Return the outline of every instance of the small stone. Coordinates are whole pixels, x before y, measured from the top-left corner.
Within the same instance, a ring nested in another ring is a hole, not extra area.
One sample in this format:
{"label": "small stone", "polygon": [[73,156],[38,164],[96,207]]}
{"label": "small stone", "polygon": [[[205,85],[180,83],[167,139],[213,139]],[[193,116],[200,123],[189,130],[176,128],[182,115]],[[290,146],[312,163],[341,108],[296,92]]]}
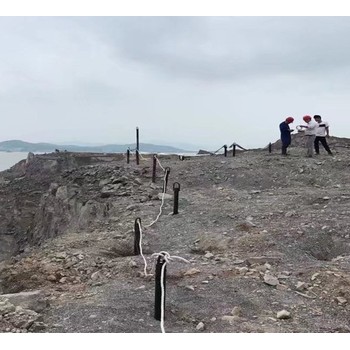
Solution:
{"label": "small stone", "polygon": [[205,280],[200,283],[204,284],[208,284],[210,282],[207,280]]}
{"label": "small stone", "polygon": [[246,274],[249,270],[250,269],[246,267],[242,267],[240,268],[236,268],[238,269],[240,274]]}
{"label": "small stone", "polygon": [[324,198],[323,196],[323,200],[330,200],[330,197],[325,196]]}
{"label": "small stone", "polygon": [[212,317],[211,320],[213,322],[214,322],[218,319],[216,317]]}
{"label": "small stone", "polygon": [[212,258],[213,256],[214,258],[214,254],[210,253],[210,252],[207,253],[203,256],[208,259]]}
{"label": "small stone", "polygon": [[319,273],[316,273],[312,275],[311,280],[314,281],[319,275]]}
{"label": "small stone", "polygon": [[194,286],[190,285],[184,287],[189,290],[194,291]]}
{"label": "small stone", "polygon": [[137,268],[138,267],[137,263],[133,260],[130,260],[129,265],[129,267],[133,268]]}
{"label": "small stone", "polygon": [[342,297],[336,297],[336,301],[340,304],[342,305],[347,303],[347,299],[346,299]]}
{"label": "small stone", "polygon": [[277,284],[276,287],[277,290],[285,291],[289,289],[288,288],[286,285],[281,284]]}
{"label": "small stone", "polygon": [[288,211],[287,213],[286,211],[285,217],[291,217],[296,215],[296,212],[294,211]]}
{"label": "small stone", "polygon": [[195,327],[197,328],[195,329],[200,331],[205,329],[205,326],[203,322],[202,322],[198,323],[199,324]]}
{"label": "small stone", "polygon": [[4,315],[8,313],[16,311],[15,310],[15,306],[9,302],[8,301],[6,298],[5,301],[0,301],[0,315]]}
{"label": "small stone", "polygon": [[184,273],[184,276],[189,276],[200,273],[200,270],[196,268],[192,268],[188,270]]}
{"label": "small stone", "polygon": [[240,319],[240,318],[236,316],[226,315],[222,317],[221,320],[230,322],[231,323]]}
{"label": "small stone", "polygon": [[280,310],[282,311],[277,312],[277,319],[287,319],[291,318],[291,316],[290,312],[289,312],[285,310]]}
{"label": "small stone", "polygon": [[164,200],[168,200],[173,198],[173,196],[169,194],[166,193],[162,194],[164,193],[160,193],[157,195],[159,200],[163,200],[162,199],[164,195]]}
{"label": "small stone", "polygon": [[305,290],[307,287],[306,283],[305,282],[301,282],[299,280],[296,285],[296,289],[299,291]]}
{"label": "small stone", "polygon": [[44,330],[49,326],[43,322],[34,322],[30,327],[30,331],[34,333],[34,332],[38,332]]}
{"label": "small stone", "polygon": [[47,278],[47,280],[53,282],[57,281],[57,279],[55,275],[49,275]]}
{"label": "small stone", "polygon": [[266,269],[270,270],[272,266],[270,266],[272,265],[266,262],[264,265],[266,268]]}
{"label": "small stone", "polygon": [[56,254],[55,253],[55,258],[58,259],[66,259],[67,257],[67,253],[65,252],[60,252]]}
{"label": "small stone", "polygon": [[91,277],[91,280],[95,281],[101,279],[102,275],[101,275],[100,271],[95,271],[97,272],[92,273],[90,279]]}
{"label": "small stone", "polygon": [[242,315],[242,309],[240,307],[236,306],[231,310],[231,314],[234,316],[241,317]]}
{"label": "small stone", "polygon": [[128,205],[126,208],[126,210],[132,211],[137,209],[139,207],[135,204],[130,204],[132,205]]}
{"label": "small stone", "polygon": [[264,277],[264,282],[269,285],[273,286],[277,286],[279,283],[278,279],[275,277],[269,274],[265,274]]}

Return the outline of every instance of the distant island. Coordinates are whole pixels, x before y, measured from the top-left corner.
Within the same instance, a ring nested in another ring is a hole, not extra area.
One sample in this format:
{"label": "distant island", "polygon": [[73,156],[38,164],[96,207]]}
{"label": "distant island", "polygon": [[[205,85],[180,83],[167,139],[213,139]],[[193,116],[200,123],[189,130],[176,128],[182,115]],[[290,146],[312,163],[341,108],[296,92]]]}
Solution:
{"label": "distant island", "polygon": [[[59,145],[48,143],[32,143],[19,140],[9,140],[0,142],[0,151],[7,152],[53,152],[56,150],[62,151],[79,152],[87,152],[110,153],[121,153],[125,152],[128,148],[132,149],[136,149],[136,144],[111,144],[99,146],[88,146],[66,145]],[[158,145],[144,143],[140,143],[139,148],[140,152],[155,153],[187,153],[194,152],[170,146]]]}

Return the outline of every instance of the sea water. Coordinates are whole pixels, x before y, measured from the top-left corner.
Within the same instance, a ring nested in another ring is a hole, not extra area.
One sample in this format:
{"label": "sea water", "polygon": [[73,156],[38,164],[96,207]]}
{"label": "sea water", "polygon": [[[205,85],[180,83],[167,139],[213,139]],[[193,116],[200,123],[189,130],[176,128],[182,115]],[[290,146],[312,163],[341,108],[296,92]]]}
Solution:
{"label": "sea water", "polygon": [[8,169],[20,161],[27,158],[28,154],[28,152],[1,152],[0,150],[0,171],[2,171]]}

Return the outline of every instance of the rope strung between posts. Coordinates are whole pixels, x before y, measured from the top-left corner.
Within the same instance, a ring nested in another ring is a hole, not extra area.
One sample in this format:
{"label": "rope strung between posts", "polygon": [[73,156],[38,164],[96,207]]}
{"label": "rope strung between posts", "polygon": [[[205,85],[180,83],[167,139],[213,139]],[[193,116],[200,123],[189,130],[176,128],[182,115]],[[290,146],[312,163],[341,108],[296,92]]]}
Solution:
{"label": "rope strung between posts", "polygon": [[214,152],[210,152],[213,154],[217,153],[218,152],[223,148],[226,146],[223,146],[221,147]]}
{"label": "rope strung between posts", "polygon": [[161,164],[157,156],[156,155],[154,156],[159,165],[164,172],[165,170],[165,169]]}
{"label": "rope strung between posts", "polygon": [[148,225],[145,227],[150,227],[158,221],[160,216],[161,216],[162,212],[162,208],[164,204],[165,192],[166,190],[165,185],[167,173],[164,169],[165,173],[164,174],[164,180],[163,178],[164,183],[163,187],[163,191],[161,203],[160,209],[159,213],[154,221],[153,221]]}
{"label": "rope strung between posts", "polygon": [[166,262],[162,265],[161,274],[161,319],[160,324],[162,333],[165,333],[164,324],[164,305],[165,301],[164,284],[164,273],[166,265],[171,261],[175,260],[179,260],[187,263],[191,263],[189,261],[181,257],[177,256],[171,256],[168,252],[164,251],[160,251],[162,252],[152,254],[152,257],[156,257],[157,258],[161,256],[164,260]]}
{"label": "rope strung between posts", "polygon": [[147,158],[143,157],[141,153],[139,151],[139,155],[142,160],[149,160]]}
{"label": "rope strung between posts", "polygon": [[145,256],[143,255],[142,246],[142,239],[143,235],[141,225],[139,221],[136,223],[138,223],[140,234],[139,246],[140,254],[142,257],[144,261],[144,273],[145,277],[149,275],[147,272],[147,262]]}

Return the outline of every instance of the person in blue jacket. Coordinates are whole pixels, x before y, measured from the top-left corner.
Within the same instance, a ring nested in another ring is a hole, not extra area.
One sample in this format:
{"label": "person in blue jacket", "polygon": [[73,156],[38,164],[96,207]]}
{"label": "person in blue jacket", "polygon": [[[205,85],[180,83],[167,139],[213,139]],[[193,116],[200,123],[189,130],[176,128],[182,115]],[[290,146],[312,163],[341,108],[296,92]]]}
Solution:
{"label": "person in blue jacket", "polygon": [[292,117],[287,117],[284,122],[280,123],[279,127],[280,129],[281,134],[282,150],[282,155],[287,155],[287,149],[288,147],[291,143],[291,132],[295,131],[292,129],[290,129],[289,124],[293,123],[294,122],[294,118]]}

